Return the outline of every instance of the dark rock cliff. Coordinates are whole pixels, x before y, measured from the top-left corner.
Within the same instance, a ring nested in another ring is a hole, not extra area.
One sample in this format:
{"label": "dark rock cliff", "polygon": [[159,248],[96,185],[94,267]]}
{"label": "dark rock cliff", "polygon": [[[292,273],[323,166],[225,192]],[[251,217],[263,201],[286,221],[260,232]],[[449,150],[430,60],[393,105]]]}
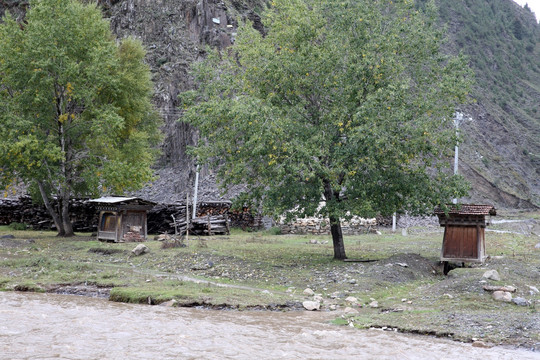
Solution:
{"label": "dark rock cliff", "polygon": [[[477,85],[472,95],[478,102],[460,110],[473,120],[462,123],[464,142],[460,148],[460,170],[473,185],[469,201],[494,204],[499,207],[529,207],[540,206],[540,91],[540,28],[531,13],[509,0],[484,1],[480,0],[439,0],[441,21],[448,26],[450,40],[448,49],[452,52],[463,51],[470,56],[471,64],[477,75]],[[162,156],[156,166],[157,180],[137,194],[159,202],[185,201],[186,191],[192,193],[195,164],[186,154],[186,147],[197,142],[197,131],[190,126],[176,120],[182,116],[178,106],[178,93],[193,87],[189,72],[190,63],[202,59],[206,45],[223,48],[233,43],[238,20],[248,17],[259,31],[263,30],[259,15],[264,6],[265,0],[99,0],[99,4],[110,21],[112,30],[118,37],[135,36],[142,40],[148,52],[146,60],[152,69],[155,86],[154,102],[164,120],[165,141],[162,146]],[[206,201],[227,199],[230,194],[223,195],[217,190],[215,176],[205,168],[201,172],[199,200]],[[0,16],[8,9],[19,19],[23,18],[28,1],[0,0]],[[425,0],[416,0],[420,5]]]}

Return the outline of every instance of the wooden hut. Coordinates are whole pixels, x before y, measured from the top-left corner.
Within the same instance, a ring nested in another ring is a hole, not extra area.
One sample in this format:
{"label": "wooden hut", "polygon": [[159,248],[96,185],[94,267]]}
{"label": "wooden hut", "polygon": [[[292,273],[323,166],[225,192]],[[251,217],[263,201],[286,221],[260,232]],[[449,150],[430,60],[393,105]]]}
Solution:
{"label": "wooden hut", "polygon": [[435,209],[434,213],[438,216],[440,225],[445,228],[441,253],[441,261],[445,262],[445,267],[448,261],[461,262],[483,262],[485,259],[485,228],[487,224],[486,219],[487,215],[493,216],[496,215],[496,209],[490,205],[481,205],[463,204],[459,206],[453,205],[449,206],[448,213],[439,207]]}
{"label": "wooden hut", "polygon": [[147,240],[147,211],[154,207],[155,203],[134,197],[115,197],[106,197],[90,200],[90,202],[96,203],[96,209],[100,211],[97,236],[98,240],[118,242],[143,241]]}

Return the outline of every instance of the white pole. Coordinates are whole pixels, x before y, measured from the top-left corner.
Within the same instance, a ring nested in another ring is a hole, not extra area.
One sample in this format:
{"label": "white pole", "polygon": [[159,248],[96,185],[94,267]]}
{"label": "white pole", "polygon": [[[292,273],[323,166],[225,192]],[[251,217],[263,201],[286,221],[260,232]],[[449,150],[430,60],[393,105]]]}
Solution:
{"label": "white pole", "polygon": [[196,211],[198,194],[198,190],[199,174],[199,165],[197,165],[196,170],[195,180],[194,189],[193,206],[192,215],[192,219],[195,219],[196,217]]}
{"label": "white pole", "polygon": [[396,219],[397,221],[396,217],[396,213],[394,213],[392,217],[392,232],[396,232],[396,221],[397,223]]}
{"label": "white pole", "polygon": [[[459,112],[455,112],[454,123],[456,130],[456,137],[459,136],[459,128],[460,124],[463,119],[463,114]],[[457,141],[455,147],[454,168],[454,175],[457,175],[458,173],[459,149]],[[457,198],[453,198],[453,204],[457,204]]]}

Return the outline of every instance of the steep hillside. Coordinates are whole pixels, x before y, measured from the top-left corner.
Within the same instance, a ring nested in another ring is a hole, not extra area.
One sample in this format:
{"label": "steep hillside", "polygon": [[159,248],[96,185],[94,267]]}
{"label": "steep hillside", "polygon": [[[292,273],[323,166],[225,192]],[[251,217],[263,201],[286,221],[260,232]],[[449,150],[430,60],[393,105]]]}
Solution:
{"label": "steep hillside", "polygon": [[[473,120],[462,123],[461,128],[464,141],[460,148],[460,171],[471,181],[473,188],[469,201],[492,203],[499,207],[540,207],[540,28],[533,15],[510,0],[439,0],[441,23],[447,25],[449,33],[448,52],[462,51],[469,55],[471,67],[476,71],[477,85],[471,95],[477,102],[460,110]],[[180,116],[177,97],[180,92],[193,86],[188,73],[189,64],[204,56],[204,45],[226,47],[233,41],[239,19],[248,18],[256,22],[256,28],[261,26],[257,13],[261,12],[265,0],[100,0],[105,15],[110,18],[112,30],[120,37],[131,35],[141,38],[148,50],[147,61],[152,67],[156,89],[154,100],[165,121],[165,139],[162,158],[155,169],[161,178],[139,193],[153,200],[170,202],[185,200],[185,192],[193,186],[195,164],[186,154],[186,146],[194,144],[197,139],[196,130],[177,120]],[[203,200],[217,200],[227,198],[216,191],[214,176],[203,168],[201,182]],[[28,1],[0,0],[0,16],[6,8],[22,17]],[[420,7],[427,0],[417,0]]]}
{"label": "steep hillside", "polygon": [[471,196],[474,201],[495,202],[498,206],[511,207],[527,207],[533,204],[540,206],[540,28],[532,13],[509,0],[439,0],[441,21],[448,26],[451,52],[462,51],[470,56],[470,65],[475,70],[477,83],[472,96],[477,103],[462,109],[472,120],[462,124],[464,142],[461,147],[461,170],[474,186]]}

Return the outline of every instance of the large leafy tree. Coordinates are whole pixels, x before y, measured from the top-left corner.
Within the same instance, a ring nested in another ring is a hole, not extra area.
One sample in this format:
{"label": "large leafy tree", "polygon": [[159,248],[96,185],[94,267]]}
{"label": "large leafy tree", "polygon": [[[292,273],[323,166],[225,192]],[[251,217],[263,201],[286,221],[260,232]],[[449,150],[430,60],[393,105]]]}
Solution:
{"label": "large leafy tree", "polygon": [[346,258],[340,221],[354,214],[366,216],[404,211],[418,214],[431,210],[433,205],[463,194],[466,188],[461,178],[446,175],[442,160],[456,141],[451,124],[456,105],[466,100],[470,73],[464,58],[444,55],[440,50],[444,35],[436,22],[436,9],[432,3],[425,12],[418,11],[412,1],[328,0],[275,0],[264,15],[265,35],[246,24],[240,28],[234,46],[221,53],[213,52],[194,69],[200,88],[182,95],[186,111],[182,119],[198,126],[204,139],[194,151],[200,161],[216,164],[222,184],[247,184],[246,191],[239,199],[257,204],[266,212],[275,215],[304,216],[321,215],[329,218],[336,260]]}
{"label": "large leafy tree", "polygon": [[152,177],[150,166],[157,152],[152,147],[159,139],[159,123],[150,101],[152,88],[149,69],[143,62],[144,50],[139,41],[128,39],[118,42],[111,34],[108,22],[103,19],[100,10],[94,5],[85,5],[73,0],[32,0],[24,22],[18,24],[8,13],[0,26],[0,162],[2,181],[6,184],[14,178],[25,181],[35,193],[39,194],[54,220],[59,235],[70,236],[73,232],[69,216],[69,199],[75,195],[94,195],[103,192],[137,188]]}

